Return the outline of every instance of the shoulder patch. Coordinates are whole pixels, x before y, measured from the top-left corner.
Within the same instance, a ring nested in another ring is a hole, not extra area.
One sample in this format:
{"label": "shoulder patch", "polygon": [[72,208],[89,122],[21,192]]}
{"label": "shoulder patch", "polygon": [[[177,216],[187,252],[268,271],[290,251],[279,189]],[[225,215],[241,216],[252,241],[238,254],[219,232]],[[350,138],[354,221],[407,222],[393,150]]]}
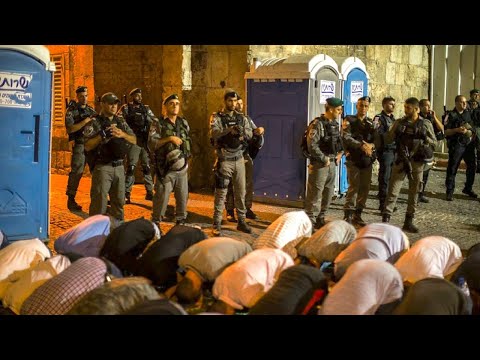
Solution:
{"label": "shoulder patch", "polygon": [[317,131],[315,127],[312,127],[308,133],[309,138],[312,139],[317,135]]}
{"label": "shoulder patch", "polygon": [[92,125],[88,125],[84,127],[83,135],[86,137],[91,137],[93,135],[94,131],[94,129]]}
{"label": "shoulder patch", "polygon": [[349,119],[345,118],[342,123],[342,130],[346,130],[349,126],[350,125],[348,120]]}

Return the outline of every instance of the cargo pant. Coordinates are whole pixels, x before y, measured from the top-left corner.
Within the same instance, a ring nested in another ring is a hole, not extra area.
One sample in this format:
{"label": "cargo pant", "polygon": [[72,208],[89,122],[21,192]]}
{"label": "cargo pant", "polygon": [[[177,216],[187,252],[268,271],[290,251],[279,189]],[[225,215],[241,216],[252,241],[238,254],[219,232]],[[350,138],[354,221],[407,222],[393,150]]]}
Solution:
{"label": "cargo pant", "polygon": [[[129,150],[127,155],[128,161],[128,167],[135,166],[137,165],[139,158],[143,169],[144,184],[147,192],[152,192],[153,188],[153,181],[151,172],[150,167],[150,160],[148,151],[143,147],[136,145],[132,145]],[[133,170],[131,174],[129,172],[126,176],[125,183],[126,192],[129,193],[131,192],[133,185],[135,181],[135,171]]]}
{"label": "cargo pant", "polygon": [[[253,179],[253,160],[248,154],[244,155],[245,167],[246,184],[245,203],[246,210],[251,209],[253,201],[253,191],[254,186]],[[228,186],[228,191],[226,197],[226,210],[233,211],[235,207],[234,198],[233,182],[231,180]]]}
{"label": "cargo pant", "polygon": [[67,186],[66,195],[75,197],[81,178],[82,178],[85,166],[85,160],[84,143],[78,143],[75,141],[72,149],[71,166],[71,170],[68,177],[68,182]]}
{"label": "cargo pant", "polygon": [[334,158],[330,158],[330,166],[325,166],[317,162],[312,162],[308,168],[308,173],[307,192],[305,200],[305,212],[313,224],[317,222],[317,217],[324,217],[330,205],[334,193],[335,179],[335,173],[336,167]]}
{"label": "cargo pant", "polygon": [[347,161],[346,165],[347,169],[347,175],[349,186],[346,197],[344,208],[345,211],[350,210],[357,210],[361,211],[365,208],[368,195],[370,188],[371,181],[372,175],[372,165],[361,169],[354,165],[352,161]]}

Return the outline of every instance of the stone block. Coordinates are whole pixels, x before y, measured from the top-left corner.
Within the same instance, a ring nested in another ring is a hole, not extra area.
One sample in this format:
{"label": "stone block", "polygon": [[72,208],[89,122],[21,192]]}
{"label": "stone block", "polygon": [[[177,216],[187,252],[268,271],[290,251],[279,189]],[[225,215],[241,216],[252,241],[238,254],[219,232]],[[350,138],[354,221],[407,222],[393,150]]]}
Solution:
{"label": "stone block", "polygon": [[389,62],[386,64],[386,68],[385,83],[388,84],[395,84],[396,76],[396,70],[397,72],[396,64],[391,62]]}
{"label": "stone block", "polygon": [[423,45],[411,45],[409,51],[409,64],[412,65],[421,65],[423,61],[424,50],[425,46]]}

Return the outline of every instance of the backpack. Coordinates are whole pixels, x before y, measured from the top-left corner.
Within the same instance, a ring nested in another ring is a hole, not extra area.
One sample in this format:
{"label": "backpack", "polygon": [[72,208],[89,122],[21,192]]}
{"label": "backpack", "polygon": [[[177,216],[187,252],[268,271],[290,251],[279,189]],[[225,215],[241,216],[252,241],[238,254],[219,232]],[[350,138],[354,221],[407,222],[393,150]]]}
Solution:
{"label": "backpack", "polygon": [[314,123],[320,119],[318,117],[313,120],[310,123],[307,127],[302,138],[301,145],[301,150],[304,157],[309,159],[311,158],[311,154],[309,153],[307,141],[307,137],[310,130]]}

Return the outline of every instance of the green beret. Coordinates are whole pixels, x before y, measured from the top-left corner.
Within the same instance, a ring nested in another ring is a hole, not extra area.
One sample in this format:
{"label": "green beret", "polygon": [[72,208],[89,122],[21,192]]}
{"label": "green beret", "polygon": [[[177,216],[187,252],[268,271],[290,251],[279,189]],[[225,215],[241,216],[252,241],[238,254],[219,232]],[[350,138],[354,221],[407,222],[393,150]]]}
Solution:
{"label": "green beret", "polygon": [[173,94],[169,96],[168,96],[165,100],[163,104],[163,105],[167,105],[170,100],[175,100],[173,99],[179,100],[179,98],[177,94]]}
{"label": "green beret", "polygon": [[136,94],[136,93],[140,93],[142,92],[140,88],[134,88],[129,94],[129,96],[132,96]]}
{"label": "green beret", "polygon": [[326,99],[326,101],[329,106],[336,107],[341,106],[343,105],[343,101],[341,99],[334,97]]}
{"label": "green beret", "polygon": [[87,91],[87,87],[85,86],[78,86],[78,88],[76,90],[77,95],[78,93],[85,92]]}
{"label": "green beret", "polygon": [[474,94],[475,93],[480,93],[480,90],[478,89],[473,89],[470,91],[470,95]]}

